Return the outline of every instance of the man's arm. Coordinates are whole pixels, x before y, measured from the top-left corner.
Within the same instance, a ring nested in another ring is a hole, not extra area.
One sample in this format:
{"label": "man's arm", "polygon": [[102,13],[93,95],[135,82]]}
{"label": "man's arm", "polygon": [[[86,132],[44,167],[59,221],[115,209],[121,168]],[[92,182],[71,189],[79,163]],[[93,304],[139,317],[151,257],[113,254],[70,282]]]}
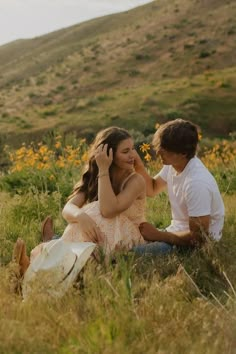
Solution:
{"label": "man's arm", "polygon": [[146,169],[140,157],[136,151],[135,162],[135,171],[141,175],[142,175],[145,181],[146,185],[146,195],[149,197],[153,197],[158,194],[166,188],[166,182],[159,176],[158,176],[155,178],[153,178],[148,174]]}
{"label": "man's arm", "polygon": [[207,216],[193,217],[189,217],[189,230],[184,231],[180,232],[175,232],[161,231],[157,229],[152,225],[148,223],[142,223],[140,226],[140,231],[145,240],[150,241],[154,241],[165,242],[173,245],[186,246],[193,246],[202,244],[204,241],[207,234],[208,236],[209,230],[210,217],[208,214]]}

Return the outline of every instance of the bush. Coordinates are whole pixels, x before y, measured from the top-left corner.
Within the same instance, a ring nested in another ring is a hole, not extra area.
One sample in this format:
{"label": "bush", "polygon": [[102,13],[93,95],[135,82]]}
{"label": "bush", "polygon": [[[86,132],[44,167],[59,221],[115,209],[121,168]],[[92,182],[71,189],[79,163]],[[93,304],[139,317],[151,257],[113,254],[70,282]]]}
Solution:
{"label": "bush", "polygon": [[168,120],[171,120],[183,117],[183,112],[176,110],[172,109],[174,110],[169,110],[165,113]]}
{"label": "bush", "polygon": [[138,70],[132,69],[134,70],[129,71],[129,76],[132,77],[138,76],[140,73],[140,71]]}
{"label": "bush", "polygon": [[206,51],[201,51],[199,55],[199,58],[205,58],[210,56],[212,54],[210,52]]}
{"label": "bush", "polygon": [[145,54],[139,53],[135,55],[135,59],[138,60],[146,60],[150,59],[150,56],[147,54]]}
{"label": "bush", "polygon": [[[26,147],[23,143],[22,147],[15,151],[7,151],[11,162],[11,166],[7,174],[4,174],[0,179],[0,185],[1,189],[12,193],[24,194],[35,190],[39,192],[50,193],[57,191],[61,193],[63,202],[71,192],[74,183],[79,180],[83,165],[86,161],[87,144],[84,139],[78,140],[71,136],[63,141],[62,137],[53,136],[46,138],[48,144],[40,143],[36,146],[32,144]],[[66,144],[71,143],[71,145]]]}

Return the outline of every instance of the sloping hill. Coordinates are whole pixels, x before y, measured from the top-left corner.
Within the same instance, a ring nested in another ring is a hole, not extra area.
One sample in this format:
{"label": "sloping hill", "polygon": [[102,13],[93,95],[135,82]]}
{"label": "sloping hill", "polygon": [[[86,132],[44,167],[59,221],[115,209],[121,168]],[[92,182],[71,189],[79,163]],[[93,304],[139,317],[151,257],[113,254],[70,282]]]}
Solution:
{"label": "sloping hill", "polygon": [[29,40],[20,40],[0,47],[0,128],[2,133],[17,134],[32,132],[36,134],[50,128],[59,127],[63,130],[76,129],[81,134],[91,134],[101,127],[110,124],[122,125],[128,128],[134,127],[148,133],[154,129],[155,123],[179,116],[187,117],[202,125],[209,134],[225,134],[236,129],[235,97],[236,81],[236,1],[202,0],[157,0],[152,3],[123,13],[103,17]]}

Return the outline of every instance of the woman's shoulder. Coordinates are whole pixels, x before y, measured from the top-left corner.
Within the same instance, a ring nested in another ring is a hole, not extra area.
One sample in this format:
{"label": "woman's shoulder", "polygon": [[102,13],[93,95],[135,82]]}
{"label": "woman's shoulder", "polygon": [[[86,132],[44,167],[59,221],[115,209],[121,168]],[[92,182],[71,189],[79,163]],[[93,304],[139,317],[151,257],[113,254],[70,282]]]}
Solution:
{"label": "woman's shoulder", "polygon": [[134,172],[130,174],[123,185],[124,186],[130,184],[137,184],[141,190],[145,189],[146,186],[145,181],[143,177],[143,176],[136,172]]}
{"label": "woman's shoulder", "polygon": [[134,176],[139,183],[145,184],[145,180],[143,176],[140,174],[136,172],[135,171]]}

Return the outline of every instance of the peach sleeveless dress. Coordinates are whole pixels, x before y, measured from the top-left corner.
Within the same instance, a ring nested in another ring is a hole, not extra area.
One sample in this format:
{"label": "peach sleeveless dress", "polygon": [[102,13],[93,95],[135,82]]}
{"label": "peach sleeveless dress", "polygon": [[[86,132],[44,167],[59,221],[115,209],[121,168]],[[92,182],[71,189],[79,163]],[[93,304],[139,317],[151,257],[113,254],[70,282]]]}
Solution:
{"label": "peach sleeveless dress", "polygon": [[[128,209],[113,218],[104,218],[101,214],[98,200],[85,205],[80,209],[93,219],[100,230],[102,235],[102,241],[99,245],[106,256],[117,250],[130,250],[134,246],[146,243],[139,230],[139,224],[145,221],[145,198],[140,199],[136,199]],[[79,230],[78,223],[71,223],[67,225],[61,238],[63,241],[76,243],[83,242],[90,242],[92,241],[80,234]],[[33,262],[47,244],[55,241],[48,241],[50,242],[38,244],[31,252],[30,262]],[[123,189],[125,184],[135,172],[133,172],[124,180],[120,189],[121,190]]]}
{"label": "peach sleeveless dress", "polygon": [[[145,221],[145,198],[140,199],[136,199],[128,209],[113,218],[104,218],[101,214],[99,206],[99,201],[92,202],[82,207],[82,210],[93,219],[100,230],[102,235],[102,243],[99,244],[106,256],[116,250],[128,250],[137,245],[146,243],[139,230],[139,224]],[[76,223],[69,223],[67,226],[62,236],[63,241],[76,242],[84,242],[88,240],[79,233],[78,224]],[[120,189],[122,190],[127,181],[136,173],[133,172],[124,180]]]}

